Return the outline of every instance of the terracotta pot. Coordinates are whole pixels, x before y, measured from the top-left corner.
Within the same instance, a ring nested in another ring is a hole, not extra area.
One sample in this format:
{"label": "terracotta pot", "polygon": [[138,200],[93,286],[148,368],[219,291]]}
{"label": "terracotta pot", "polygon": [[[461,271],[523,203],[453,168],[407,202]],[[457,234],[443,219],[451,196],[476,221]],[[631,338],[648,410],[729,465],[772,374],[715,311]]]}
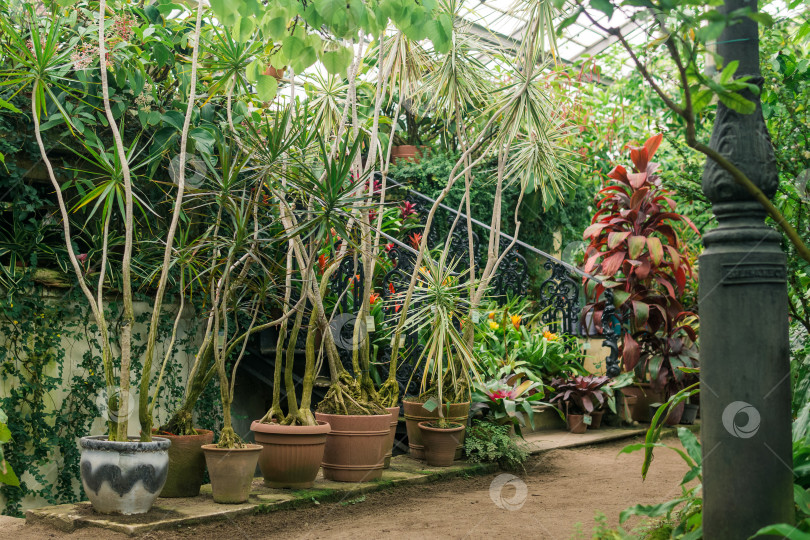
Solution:
{"label": "terracotta pot", "polygon": [[534,429],[529,426],[523,428],[524,433],[536,432],[555,429],[565,429],[566,423],[555,408],[547,405],[536,405],[532,407],[534,411]]}
{"label": "terracotta pot", "polygon": [[386,469],[390,467],[390,463],[393,453],[393,447],[395,439],[400,407],[387,407],[386,410],[391,414],[390,431],[390,435],[389,439],[386,443],[386,451],[383,468]]}
{"label": "terracotta pot", "polygon": [[141,442],[133,437],[127,442],[109,441],[107,436],[89,436],[80,439],[81,454],[80,463],[80,476],[85,491],[95,511],[104,514],[139,514],[147,512],[157,498],[166,480],[169,465],[168,448],[171,443],[168,439],[155,437],[151,442]]}
{"label": "terracotta pot", "polygon": [[447,428],[441,428],[433,426],[433,420],[420,422],[418,425],[424,442],[426,462],[429,466],[446,467],[452,465],[455,457],[455,452],[466,426],[459,424],[452,424]]}
{"label": "terracotta pot", "polygon": [[572,414],[570,413],[566,415],[568,431],[577,434],[584,434],[586,431],[588,426],[583,421],[585,415],[579,414]]}
{"label": "terracotta pot", "polygon": [[286,67],[281,68],[277,69],[270,65],[265,70],[264,74],[272,76],[278,80],[280,80],[283,78],[286,68]]}
{"label": "terracotta pot", "polygon": [[400,160],[407,160],[415,163],[419,163],[422,157],[426,155],[427,146],[401,145],[396,145],[392,147],[391,158],[393,163],[396,163]]}
{"label": "terracotta pot", "polygon": [[202,445],[211,481],[214,503],[242,503],[248,499],[259,455],[263,447],[256,444],[247,444],[242,448],[222,449],[213,444]]}
{"label": "terracotta pot", "polygon": [[258,461],[266,485],[275,488],[302,489],[312,487],[323,459],[327,435],[331,429],[329,424],[321,421],[315,426],[290,426],[254,421],[251,426],[255,442],[263,446]]}
{"label": "terracotta pot", "polygon": [[591,413],[592,422],[588,427],[591,429],[599,429],[601,425],[602,419],[605,413],[605,410],[598,410]]}
{"label": "terracotta pot", "polygon": [[[684,410],[684,402],[681,402],[669,411],[665,420],[664,419],[665,425],[674,426],[680,423]],[[658,409],[665,405],[661,403],[652,403],[649,408],[650,419],[652,420]]]}
{"label": "terracotta pot", "polygon": [[389,441],[391,414],[379,415],[340,415],[319,413],[315,412],[316,420],[329,423],[331,430],[327,437],[322,466],[325,479],[342,482],[366,482],[381,479],[384,459],[386,451],[385,445]]}
{"label": "terracotta pot", "polygon": [[160,432],[159,437],[172,441],[168,451],[169,461],[168,475],[165,485],[160,493],[160,497],[172,498],[181,497],[194,497],[198,495],[203,481],[205,469],[205,458],[201,446],[213,443],[213,431],[196,428],[197,435],[179,436]]}
{"label": "terracotta pot", "polygon": [[[404,414],[406,425],[410,455],[415,459],[425,459],[424,446],[422,439],[422,433],[418,426],[419,422],[433,420],[438,418],[438,409],[429,411],[423,407],[422,403],[403,400]],[[448,404],[450,409],[445,411],[445,416],[449,422],[462,424],[465,428],[462,432],[461,438],[456,450],[455,459],[460,459],[463,453],[463,445],[466,432],[466,427],[470,406],[470,402],[454,404]]]}
{"label": "terracotta pot", "polygon": [[[620,389],[625,398],[630,410],[632,420],[639,422],[644,422],[649,423],[651,419],[649,414],[650,406],[652,403],[665,401],[663,395],[659,392],[653,390],[648,383],[639,383]],[[629,399],[635,397],[635,400]]]}

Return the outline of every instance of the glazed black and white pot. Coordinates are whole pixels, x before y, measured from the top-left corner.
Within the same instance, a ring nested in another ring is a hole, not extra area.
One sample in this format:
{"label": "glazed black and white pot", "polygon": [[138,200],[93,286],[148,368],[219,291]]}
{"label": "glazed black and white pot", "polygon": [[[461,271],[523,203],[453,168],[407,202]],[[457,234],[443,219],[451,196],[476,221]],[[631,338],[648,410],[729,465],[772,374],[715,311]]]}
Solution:
{"label": "glazed black and white pot", "polygon": [[122,514],[127,515],[144,513],[148,511],[160,493],[166,481],[169,461],[168,449],[172,443],[167,439],[156,437],[150,442],[140,442],[136,437],[127,442],[109,441],[105,435],[80,438],[81,454],[81,478],[84,489],[95,511],[105,514]]}

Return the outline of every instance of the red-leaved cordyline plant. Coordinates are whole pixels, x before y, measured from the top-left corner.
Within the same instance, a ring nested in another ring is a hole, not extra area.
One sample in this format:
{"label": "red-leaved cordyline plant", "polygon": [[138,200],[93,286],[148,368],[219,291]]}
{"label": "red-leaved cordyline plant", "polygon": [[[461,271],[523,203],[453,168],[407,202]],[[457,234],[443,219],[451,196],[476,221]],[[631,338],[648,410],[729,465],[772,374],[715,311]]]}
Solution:
{"label": "red-leaved cordyline plant", "polygon": [[697,357],[694,347],[697,337],[693,324],[697,317],[683,308],[679,300],[689,279],[694,279],[693,271],[686,255],[687,247],[680,241],[674,225],[680,221],[700,233],[688,218],[676,212],[675,202],[663,188],[657,172],[659,165],[651,161],[662,140],[662,134],[649,138],[641,147],[628,147],[633,165],[632,172],[619,164],[608,175],[612,182],[597,193],[597,210],[583,237],[589,241],[584,270],[600,277],[604,282],[595,286],[587,283],[589,303],[583,311],[583,318],[591,312],[596,329],[601,329],[605,302],[603,295],[605,289],[612,289],[615,304],[625,323],[621,344],[623,363],[626,370],[635,370],[641,379],[649,378],[656,387],[672,389],[679,387],[685,375],[677,367],[693,365]]}

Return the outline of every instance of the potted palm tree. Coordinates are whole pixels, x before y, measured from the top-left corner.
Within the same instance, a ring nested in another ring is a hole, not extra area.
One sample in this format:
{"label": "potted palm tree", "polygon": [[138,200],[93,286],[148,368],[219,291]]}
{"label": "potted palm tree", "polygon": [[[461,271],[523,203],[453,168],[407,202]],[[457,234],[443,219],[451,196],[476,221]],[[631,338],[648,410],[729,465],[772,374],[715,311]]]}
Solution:
{"label": "potted palm tree", "polygon": [[451,404],[461,405],[465,410],[469,410],[472,382],[479,377],[477,362],[458,329],[465,322],[469,325],[469,303],[462,297],[468,285],[460,281],[460,276],[453,271],[453,265],[447,262],[448,253],[445,249],[435,258],[428,252],[424,258],[424,266],[419,268],[419,279],[414,291],[412,311],[409,315],[406,328],[409,333],[425,333],[427,342],[415,365],[415,369],[422,369],[420,406],[429,413],[435,412],[435,418],[422,420],[417,424],[424,446],[424,455],[428,464],[434,466],[448,466],[452,464],[458,446],[462,443],[467,421],[466,417],[451,417]]}
{"label": "potted palm tree", "polygon": [[[34,24],[18,26],[3,24],[3,32],[17,50],[14,80],[20,87],[18,92],[29,88],[35,138],[55,193],[63,228],[68,258],[98,328],[106,387],[106,415],[108,434],[81,438],[81,477],[84,488],[95,510],[102,513],[137,514],[147,512],[160,492],[167,476],[169,439],[152,437],[149,398],[157,399],[157,391],[151,392],[152,366],[158,327],[173,261],[173,245],[181,214],[185,185],[185,172],[182,167],[175,179],[176,191],[163,254],[163,262],[154,293],[152,315],[146,340],[147,346],[138,386],[140,390],[138,411],[141,423],[140,437],[130,437],[130,414],[135,410],[131,387],[131,375],[134,315],[132,275],[132,258],[135,239],[134,201],[130,160],[133,148],[126,149],[122,127],[111,106],[107,33],[111,17],[105,0],[98,2],[98,68],[100,79],[101,105],[114,143],[116,183],[122,209],[120,220],[124,241],[122,251],[109,249],[113,208],[107,207],[103,217],[102,258],[96,284],[91,283],[76,254],[68,207],[42,139],[41,119],[47,112],[48,103],[60,103],[55,94],[69,87],[63,67],[69,60],[70,49],[61,45],[65,21],[41,17],[34,5],[23,6],[27,17]],[[104,292],[109,268],[117,265],[122,275],[120,291],[123,306],[121,326],[113,324],[105,310]],[[184,164],[191,118],[196,102],[198,46],[195,38],[192,50],[187,105],[180,140],[180,162]],[[120,349],[118,367],[114,361],[112,333],[116,327],[120,328],[118,339]],[[199,38],[202,10],[198,4],[194,36]],[[62,107],[57,106],[65,121],[74,130],[74,122]],[[68,90],[68,95],[75,96],[75,90]]]}

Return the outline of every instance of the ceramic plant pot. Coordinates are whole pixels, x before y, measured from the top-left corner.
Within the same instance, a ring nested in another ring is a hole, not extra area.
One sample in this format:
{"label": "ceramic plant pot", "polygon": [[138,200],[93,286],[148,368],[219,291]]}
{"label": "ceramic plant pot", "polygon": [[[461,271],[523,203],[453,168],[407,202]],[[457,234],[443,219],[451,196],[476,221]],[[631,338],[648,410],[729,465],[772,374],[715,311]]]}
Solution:
{"label": "ceramic plant pot", "polygon": [[[405,399],[403,403],[410,454],[414,459],[425,459],[424,446],[422,439],[422,433],[418,426],[420,422],[438,419],[438,410],[429,411],[423,407],[421,403]],[[449,409],[445,411],[445,417],[450,422],[461,424],[465,426],[456,450],[455,459],[460,459],[463,453],[463,447],[466,430],[466,426],[470,408],[470,402],[454,404],[449,404]]]}
{"label": "ceramic plant pot", "polygon": [[584,422],[584,415],[580,414],[573,414],[569,413],[566,417],[568,430],[569,432],[577,434],[584,434],[586,431],[588,426]]}
{"label": "ceramic plant pot", "polygon": [[441,428],[436,426],[432,420],[420,422],[418,426],[421,431],[422,439],[424,443],[426,463],[430,466],[445,467],[453,465],[456,449],[463,434],[465,426],[461,424],[449,423],[447,428]]}
{"label": "ceramic plant pot", "polygon": [[214,502],[228,504],[244,502],[248,499],[259,455],[263,447],[257,444],[247,444],[240,448],[229,449],[225,448],[219,448],[214,444],[202,445],[210,478]]}
{"label": "ceramic plant pot", "polygon": [[320,420],[316,426],[287,426],[276,423],[262,423],[255,420],[251,426],[255,442],[263,447],[258,459],[265,485],[276,488],[302,489],[312,487],[323,460],[327,436],[331,429],[329,424]]}
{"label": "ceramic plant pot", "polygon": [[391,414],[377,415],[340,415],[320,413],[315,412],[315,416],[318,421],[327,423],[332,427],[327,437],[322,466],[325,479],[341,482],[366,482],[381,479],[386,446],[390,436]]}
{"label": "ceramic plant pot", "polygon": [[168,439],[172,443],[168,450],[169,462],[168,476],[159,497],[169,498],[188,497],[194,497],[198,495],[203,481],[205,469],[205,458],[201,446],[207,444],[211,444],[213,440],[213,432],[209,430],[197,429],[197,435],[180,436],[162,433],[158,436]]}
{"label": "ceramic plant pot", "polygon": [[604,410],[597,410],[592,412],[590,416],[592,420],[590,426],[587,426],[591,429],[599,429],[601,425],[603,416],[604,416],[605,412]]}
{"label": "ceramic plant pot", "polygon": [[393,447],[395,440],[400,407],[387,407],[386,410],[391,414],[390,431],[390,435],[389,439],[386,443],[386,452],[384,460],[384,468],[386,469],[390,467],[390,463],[393,453]]}
{"label": "ceramic plant pot", "polygon": [[168,450],[171,444],[169,439],[156,437],[150,442],[141,442],[134,437],[127,442],[109,441],[105,435],[80,438],[81,455],[80,464],[81,478],[84,489],[94,509],[101,514],[138,514],[147,512],[158,496],[165,483],[169,467],[169,459]]}
{"label": "ceramic plant pot", "polygon": [[685,403],[684,410],[680,422],[682,424],[692,425],[696,420],[699,408],[698,404],[689,403]]}

